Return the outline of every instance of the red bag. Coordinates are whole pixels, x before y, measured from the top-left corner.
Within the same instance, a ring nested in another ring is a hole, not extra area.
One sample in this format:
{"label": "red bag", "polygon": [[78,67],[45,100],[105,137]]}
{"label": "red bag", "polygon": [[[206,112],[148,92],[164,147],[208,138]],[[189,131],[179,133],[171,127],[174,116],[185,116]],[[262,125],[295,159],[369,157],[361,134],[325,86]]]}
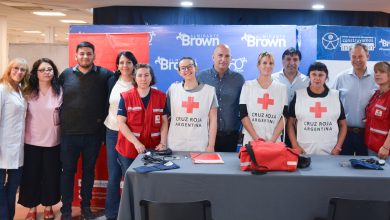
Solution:
{"label": "red bag", "polygon": [[291,172],[297,169],[299,153],[297,150],[288,147],[282,142],[275,143],[271,142],[266,142],[263,140],[256,140],[254,141],[250,141],[248,144],[241,148],[239,153],[240,163],[241,170],[246,171],[251,171],[255,173],[265,173],[268,171],[289,171]]}

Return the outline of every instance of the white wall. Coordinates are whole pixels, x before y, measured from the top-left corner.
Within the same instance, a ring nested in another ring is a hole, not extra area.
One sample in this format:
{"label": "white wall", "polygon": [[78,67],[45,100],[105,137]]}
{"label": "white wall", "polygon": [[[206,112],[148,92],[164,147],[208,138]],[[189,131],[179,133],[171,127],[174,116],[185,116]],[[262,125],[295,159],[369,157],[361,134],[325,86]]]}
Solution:
{"label": "white wall", "polygon": [[37,60],[44,57],[53,60],[57,67],[60,73],[69,66],[68,63],[68,44],[44,44],[46,43],[36,44],[37,43],[31,44],[24,43],[22,44],[9,44],[9,61],[17,57],[21,57],[26,59],[28,61],[30,69],[31,69],[33,63]]}

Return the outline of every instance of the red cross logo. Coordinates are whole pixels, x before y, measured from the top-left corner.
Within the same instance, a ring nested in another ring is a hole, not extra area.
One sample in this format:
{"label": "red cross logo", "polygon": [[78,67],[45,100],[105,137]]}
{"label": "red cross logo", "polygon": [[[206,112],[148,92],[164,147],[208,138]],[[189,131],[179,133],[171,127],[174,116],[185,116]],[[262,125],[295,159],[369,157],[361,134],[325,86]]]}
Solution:
{"label": "red cross logo", "polygon": [[268,105],[274,105],[274,99],[270,99],[269,97],[269,93],[265,93],[263,96],[263,98],[258,98],[257,102],[260,104],[262,104],[262,109],[268,109]]}
{"label": "red cross logo", "polygon": [[315,118],[321,118],[321,116],[323,112],[327,112],[327,107],[321,107],[321,103],[319,102],[315,102],[315,106],[314,107],[310,107],[310,112],[316,113],[315,114]]}
{"label": "red cross logo", "polygon": [[182,107],[187,108],[186,112],[189,113],[193,113],[193,109],[195,108],[199,108],[199,102],[194,102],[194,97],[189,96],[187,100],[188,101],[182,101]]}

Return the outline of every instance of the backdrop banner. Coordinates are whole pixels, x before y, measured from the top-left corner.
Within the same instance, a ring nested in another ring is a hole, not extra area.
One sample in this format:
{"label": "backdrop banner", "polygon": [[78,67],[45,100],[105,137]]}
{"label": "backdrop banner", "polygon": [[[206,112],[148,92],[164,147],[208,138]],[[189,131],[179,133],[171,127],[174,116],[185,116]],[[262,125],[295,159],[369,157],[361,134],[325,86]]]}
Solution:
{"label": "backdrop banner", "polygon": [[[153,68],[156,74],[157,82],[156,86],[162,91],[166,91],[172,82],[182,80],[177,71],[177,64],[179,59],[184,56],[192,56],[196,61],[200,70],[211,68],[213,64],[212,55],[214,48],[221,43],[227,44],[231,47],[232,60],[230,64],[230,68],[243,74],[246,80],[256,78],[259,74],[257,67],[257,58],[260,53],[267,51],[273,53],[275,60],[275,67],[274,71],[278,71],[282,69],[281,55],[287,47],[296,47],[296,25],[193,25],[148,25],[144,26],[140,25],[120,25],[116,26],[106,25],[89,25],[87,26],[71,26],[70,31],[70,37],[74,33],[129,33],[148,32],[150,36],[149,40],[150,52],[150,64]],[[107,60],[114,59],[109,57],[105,56]]]}

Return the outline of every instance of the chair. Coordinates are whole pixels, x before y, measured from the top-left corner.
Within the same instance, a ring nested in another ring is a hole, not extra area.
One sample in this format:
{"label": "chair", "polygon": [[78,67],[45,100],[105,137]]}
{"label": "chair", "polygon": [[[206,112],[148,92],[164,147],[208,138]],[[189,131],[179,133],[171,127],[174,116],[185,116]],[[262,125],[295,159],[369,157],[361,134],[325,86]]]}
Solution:
{"label": "chair", "polygon": [[190,202],[168,203],[142,200],[140,201],[141,213],[141,220],[212,220],[211,213],[211,204],[209,200]]}
{"label": "chair", "polygon": [[[329,204],[328,215],[327,219],[322,220],[390,220],[390,202],[388,201],[361,200],[357,200],[337,198],[331,198]],[[323,218],[321,218],[315,218],[319,220]]]}

